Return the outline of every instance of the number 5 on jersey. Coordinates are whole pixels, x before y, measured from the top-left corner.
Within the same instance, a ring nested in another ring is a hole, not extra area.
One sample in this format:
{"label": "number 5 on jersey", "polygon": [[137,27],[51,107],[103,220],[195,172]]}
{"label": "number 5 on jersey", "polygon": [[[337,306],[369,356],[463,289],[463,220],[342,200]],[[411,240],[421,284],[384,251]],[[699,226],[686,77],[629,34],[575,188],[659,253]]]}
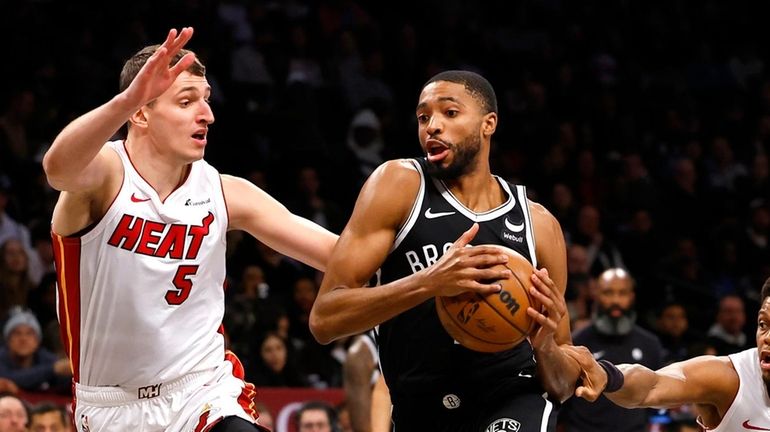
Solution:
{"label": "number 5 on jersey", "polygon": [[196,274],[199,265],[180,265],[173,279],[173,284],[176,289],[169,290],[165,295],[165,299],[169,305],[180,305],[188,298],[193,285],[192,280],[188,278]]}

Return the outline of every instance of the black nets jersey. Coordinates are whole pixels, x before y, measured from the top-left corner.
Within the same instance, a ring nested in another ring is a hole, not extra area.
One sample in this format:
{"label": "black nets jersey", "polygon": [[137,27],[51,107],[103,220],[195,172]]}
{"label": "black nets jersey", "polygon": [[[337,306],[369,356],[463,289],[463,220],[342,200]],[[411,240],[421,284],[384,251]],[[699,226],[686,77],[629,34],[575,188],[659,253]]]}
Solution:
{"label": "black nets jersey", "polygon": [[[381,367],[390,390],[394,405],[400,403],[446,403],[446,395],[456,396],[463,400],[500,396],[510,391],[520,392],[537,384],[534,377],[535,363],[531,344],[526,341],[507,351],[496,353],[483,353],[470,350],[460,345],[449,336],[439,321],[433,298],[379,325],[377,331]],[[503,245],[520,253],[536,266],[535,243],[525,186],[511,184],[496,176],[500,186],[507,198],[500,207],[481,213],[472,212],[456,199],[444,183],[429,176],[426,172],[426,160],[421,158],[410,161],[421,174],[420,188],[408,218],[396,236],[394,244],[379,273],[379,283],[384,284],[410,275],[434,264],[461,234],[477,222],[480,228],[471,245],[492,244]]]}

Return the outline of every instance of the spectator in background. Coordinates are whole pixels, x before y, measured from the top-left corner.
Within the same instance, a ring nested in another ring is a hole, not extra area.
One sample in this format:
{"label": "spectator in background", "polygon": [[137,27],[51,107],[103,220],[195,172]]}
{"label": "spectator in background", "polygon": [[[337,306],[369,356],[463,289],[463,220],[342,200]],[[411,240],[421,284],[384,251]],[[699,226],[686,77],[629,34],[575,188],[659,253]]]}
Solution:
{"label": "spectator in background", "polygon": [[738,295],[726,295],[720,299],[715,323],[709,329],[707,334],[708,338],[708,343],[713,346],[716,350],[717,355],[724,356],[742,351],[748,348],[750,341],[744,331],[744,327],[746,323],[745,306],[743,300]]}
{"label": "spectator in background", "polygon": [[318,401],[309,401],[302,405],[295,415],[298,432],[332,432],[338,430],[338,417],[336,412],[332,406],[324,402]]}
{"label": "spectator in background", "polygon": [[571,244],[567,250],[568,276],[565,297],[571,322],[571,328],[573,333],[591,323],[591,308],[593,300],[595,281],[590,275],[586,248],[577,244]]}
{"label": "spectator in background", "polygon": [[42,332],[38,321],[31,311],[20,309],[14,309],[11,314],[3,329],[5,344],[0,350],[0,377],[11,379],[22,390],[34,392],[49,391],[68,395],[71,390],[71,380],[72,374],[68,358],[58,358],[51,352],[41,346]]}
{"label": "spectator in background", "polygon": [[243,270],[240,280],[233,289],[234,293],[227,300],[227,304],[225,309],[224,326],[230,341],[229,348],[246,360],[253,357],[252,346],[253,336],[269,329],[268,328],[266,312],[273,308],[272,302],[269,300],[270,288],[265,281],[263,269],[257,265],[249,265]]}
{"label": "spectator in background", "polygon": [[296,359],[291,355],[293,352],[288,349],[287,342],[276,333],[268,330],[260,340],[259,347],[259,357],[253,362],[253,366],[247,372],[247,377],[258,387],[262,386],[267,387],[305,387],[309,385],[306,377],[302,375],[296,363]]}
{"label": "spectator in background", "polygon": [[[573,334],[573,344],[586,346],[597,360],[605,359],[615,363],[631,362],[644,364],[654,369],[661,367],[663,350],[657,337],[636,324],[636,312],[634,308],[634,281],[624,269],[614,268],[605,271],[598,277],[596,301],[592,325]],[[569,432],[643,432],[647,430],[648,412],[644,410],[629,410],[616,406],[603,396],[593,404],[578,398],[571,398],[563,405],[560,415]]]}
{"label": "spectator in background", "polygon": [[10,178],[0,172],[0,246],[10,239],[18,239],[26,249],[30,249],[30,234],[28,228],[11,217],[7,212],[10,203],[12,191]]}
{"label": "spectator in background", "polygon": [[353,162],[356,166],[357,178],[356,186],[359,188],[374,170],[378,166],[385,161],[383,154],[385,144],[380,120],[374,111],[369,108],[365,108],[358,111],[353,117],[348,128],[346,140],[346,147],[352,154]]}
{"label": "spectator in background", "polygon": [[297,199],[287,204],[287,205],[293,212],[322,226],[334,232],[340,232],[344,226],[345,218],[340,208],[332,201],[322,196],[320,192],[322,187],[318,172],[316,168],[309,166],[305,166],[300,169],[296,177],[297,191]]}
{"label": "spectator in background", "polygon": [[14,306],[26,306],[29,294],[33,289],[33,285],[28,274],[28,258],[27,253],[19,239],[15,238],[9,238],[4,243],[0,243],[0,308],[0,322],[4,321],[7,317],[8,311]]}
{"label": "spectator in background", "polygon": [[51,403],[43,402],[43,403],[33,406],[29,414],[29,432],[66,432],[70,431],[70,422],[67,413],[63,407]]}
{"label": "spectator in background", "polygon": [[706,347],[704,335],[698,334],[694,329],[690,328],[686,309],[683,304],[675,302],[671,302],[664,305],[660,310],[655,325],[656,333],[660,340],[663,347],[663,355],[662,364],[667,365],[671,363],[682,361],[698,355],[702,355]]}
{"label": "spectator in background", "polygon": [[16,396],[6,393],[0,395],[0,431],[5,432],[26,432],[29,419],[29,409],[26,402]]}
{"label": "spectator in background", "polygon": [[260,402],[256,402],[256,408],[259,415],[257,422],[258,424],[267,428],[272,431],[276,430],[274,425],[275,421],[274,416],[271,410],[264,403]]}
{"label": "spectator in background", "polygon": [[572,238],[573,243],[583,245],[586,249],[590,276],[596,277],[604,271],[611,268],[624,268],[623,258],[617,247],[607,236],[603,231],[601,225],[601,216],[599,210],[595,207],[591,205],[585,205],[580,208],[578,215],[577,228]]}
{"label": "spectator in background", "polygon": [[47,223],[37,222],[30,231],[32,247],[29,252],[28,261],[28,269],[29,277],[33,285],[38,285],[42,280],[44,275],[51,272],[55,273],[54,256],[50,233],[50,225]]}

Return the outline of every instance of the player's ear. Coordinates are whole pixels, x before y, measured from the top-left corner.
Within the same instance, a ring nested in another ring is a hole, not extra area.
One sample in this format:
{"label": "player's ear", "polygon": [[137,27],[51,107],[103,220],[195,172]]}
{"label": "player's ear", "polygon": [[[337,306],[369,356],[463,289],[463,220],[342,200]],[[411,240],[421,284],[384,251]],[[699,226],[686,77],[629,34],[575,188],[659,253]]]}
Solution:
{"label": "player's ear", "polygon": [[133,127],[146,128],[147,126],[147,116],[145,111],[148,105],[145,105],[132,114],[129,118],[129,121]]}
{"label": "player's ear", "polygon": [[495,132],[497,124],[497,113],[493,112],[489,112],[483,117],[481,130],[483,135],[486,137],[490,137]]}

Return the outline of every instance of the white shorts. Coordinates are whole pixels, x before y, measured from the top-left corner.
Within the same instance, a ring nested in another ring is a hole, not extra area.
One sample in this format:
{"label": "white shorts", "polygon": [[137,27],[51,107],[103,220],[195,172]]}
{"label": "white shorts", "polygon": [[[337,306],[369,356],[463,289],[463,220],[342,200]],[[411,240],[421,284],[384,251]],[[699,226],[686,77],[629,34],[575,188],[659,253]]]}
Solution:
{"label": "white shorts", "polygon": [[170,382],[151,384],[145,387],[133,389],[118,387],[92,387],[75,383],[75,404],[74,421],[78,432],[122,431],[141,432],[206,432],[225,417],[237,416],[255,424],[258,415],[254,407],[255,389],[253,385],[242,380],[242,368],[238,360],[229,356],[218,368],[191,373]]}

